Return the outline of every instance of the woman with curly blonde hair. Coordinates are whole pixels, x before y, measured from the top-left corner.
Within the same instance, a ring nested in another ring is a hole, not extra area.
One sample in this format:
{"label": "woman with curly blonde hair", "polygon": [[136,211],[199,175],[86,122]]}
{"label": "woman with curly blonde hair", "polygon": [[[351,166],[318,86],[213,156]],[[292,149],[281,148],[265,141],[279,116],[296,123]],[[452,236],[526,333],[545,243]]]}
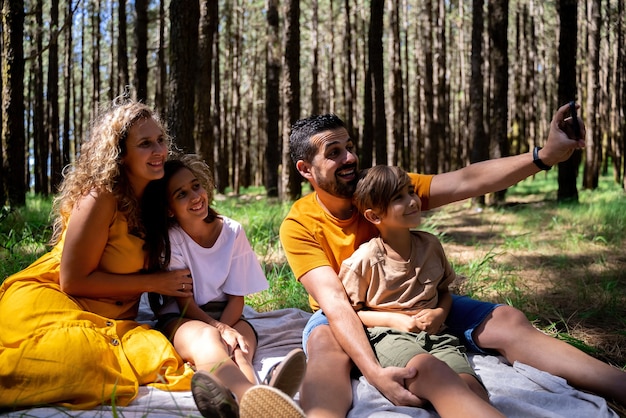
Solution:
{"label": "woman with curly blonde hair", "polygon": [[111,403],[126,405],[137,396],[138,386],[150,384],[158,388],[170,390],[188,390],[193,373],[162,334],[134,321],[142,292],[153,291],[176,297],[191,296],[191,278],[187,269],[145,274],[144,232],[142,227],[139,201],[148,183],[163,176],[171,141],[157,115],[142,103],[117,99],[93,124],[88,140],[83,144],[76,162],[67,169],[54,206],[57,215],[54,223],[53,248],[26,269],[7,278],[0,287],[0,409],[52,404],[80,409]]}

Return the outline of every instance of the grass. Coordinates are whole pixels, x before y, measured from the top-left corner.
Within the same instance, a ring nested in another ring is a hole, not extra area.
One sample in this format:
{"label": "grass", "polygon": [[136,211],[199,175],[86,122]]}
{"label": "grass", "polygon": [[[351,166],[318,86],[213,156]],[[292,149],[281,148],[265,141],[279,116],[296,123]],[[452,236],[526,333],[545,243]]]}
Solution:
{"label": "grass", "polygon": [[626,326],[626,258],[623,251],[626,232],[626,194],[607,176],[602,178],[599,188],[594,191],[580,190],[579,203],[557,203],[556,198],[556,173],[538,175],[533,179],[527,179],[508,191],[506,205],[476,209],[465,202],[430,212],[427,222],[436,224],[445,249],[455,268],[465,278],[458,285],[460,291],[481,299],[507,303],[521,309],[538,328],[622,369],[626,368],[626,341],[624,337]]}
{"label": "grass", "polygon": [[[479,299],[508,303],[522,310],[538,328],[618,367],[626,368],[626,257],[623,252],[626,229],[626,195],[610,176],[603,176],[596,191],[580,190],[580,204],[556,202],[556,170],[525,180],[508,191],[506,205],[476,209],[467,201],[425,213],[423,228],[438,235],[456,271],[466,278],[458,284],[458,290]],[[216,196],[215,205],[218,211],[242,223],[252,246],[264,267],[270,286],[268,290],[247,297],[246,302],[260,311],[292,307],[308,310],[308,298],[302,286],[295,280],[282,252],[278,237],[279,226],[290,204],[265,198],[262,189],[251,187],[238,196],[226,195]],[[45,245],[50,235],[49,220],[50,200],[29,195],[26,207],[16,211],[1,213],[0,236],[0,280],[31,263],[47,249]]]}

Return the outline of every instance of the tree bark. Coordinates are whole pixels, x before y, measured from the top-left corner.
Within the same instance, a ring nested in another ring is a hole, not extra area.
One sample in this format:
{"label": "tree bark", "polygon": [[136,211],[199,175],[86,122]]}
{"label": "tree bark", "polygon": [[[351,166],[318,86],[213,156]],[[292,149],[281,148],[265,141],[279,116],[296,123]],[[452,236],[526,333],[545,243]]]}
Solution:
{"label": "tree bark", "polygon": [[195,112],[194,108],[195,98],[195,80],[197,72],[197,48],[198,44],[199,4],[198,0],[172,0],[170,4],[170,19],[171,23],[170,46],[170,95],[167,115],[171,134],[180,148],[185,152],[196,153],[196,146],[194,136],[194,128]]}
{"label": "tree bark", "polygon": [[[70,163],[71,147],[71,136],[72,98],[74,97],[73,86],[73,49],[72,25],[74,13],[72,6],[72,2],[68,2],[65,17],[65,44],[64,59],[65,63],[63,71],[64,75],[64,87],[65,91],[64,108],[61,163],[62,167],[66,166]],[[74,122],[74,128],[76,128],[76,122]]]}
{"label": "tree bark", "polygon": [[[127,27],[126,0],[120,0],[118,6],[118,26],[117,62],[118,62],[117,68],[118,80],[118,94],[121,94],[130,85],[129,78],[128,58],[127,47]],[[137,46],[137,50],[139,53],[139,43]],[[138,15],[138,24],[139,22],[139,13]]]}
{"label": "tree bark", "polygon": [[[577,0],[560,0],[557,5],[559,16],[561,22],[558,48],[559,52],[559,63],[558,96],[559,103],[563,104],[576,99],[577,94],[576,77],[577,35],[578,30],[577,15]],[[581,157],[581,151],[576,150],[568,160],[558,164],[558,184],[557,201],[578,201],[578,192],[576,183]]]}
{"label": "tree bark", "polygon": [[212,110],[213,99],[212,90],[213,80],[212,76],[213,64],[213,55],[214,41],[218,26],[218,2],[213,0],[202,0],[201,5],[201,15],[199,48],[198,89],[197,101],[198,117],[197,125],[200,153],[201,156],[213,171],[215,168],[215,153],[214,155],[215,141],[212,119]]}
{"label": "tree bark", "polygon": [[[283,138],[288,138],[293,123],[300,118],[300,79],[299,75],[300,69],[300,28],[299,24],[300,10],[300,0],[286,0],[285,37],[285,66],[283,88],[284,107],[283,120]],[[291,160],[289,152],[289,143],[285,140],[282,147],[283,179],[283,197],[295,200],[301,195],[301,183],[302,179]]]}
{"label": "tree bark", "polygon": [[384,83],[384,57],[382,37],[383,39],[383,32],[384,0],[371,0],[370,30],[368,40],[368,56],[369,62],[368,64],[371,69],[371,76],[373,84],[374,104],[374,127],[373,132],[374,136],[373,141],[375,153],[375,160],[376,164],[388,164],[387,157],[387,128]]}
{"label": "tree bark", "polygon": [[[474,163],[487,160],[489,159],[489,140],[486,134],[484,123],[484,92],[483,55],[484,5],[483,0],[473,0],[472,2],[471,67],[470,90],[470,108],[469,131],[471,147],[470,162]],[[484,196],[480,196],[473,199],[473,203],[479,205],[484,205],[485,201]]]}
{"label": "tree bark", "polygon": [[92,59],[92,90],[91,94],[92,106],[92,112],[91,119],[93,119],[97,113],[100,100],[100,26],[101,20],[100,18],[101,0],[94,0],[90,3],[91,9],[91,31],[92,35],[91,39],[92,43],[91,47]]}
{"label": "tree bark", "polygon": [[58,0],[51,0],[50,5],[50,42],[48,50],[48,78],[47,85],[48,89],[46,97],[47,107],[47,116],[46,120],[48,139],[48,145],[50,152],[50,191],[56,192],[56,187],[62,182],[62,170],[60,144],[59,114],[58,63]]}
{"label": "tree bark", "polygon": [[404,92],[402,72],[402,55],[400,37],[400,8],[399,0],[393,0],[390,5],[390,24],[391,28],[390,49],[392,66],[390,82],[390,88],[392,100],[391,114],[393,154],[392,164],[408,167],[408,163],[409,153],[406,148],[404,141],[405,134],[404,129],[405,124],[404,119],[405,112],[404,107]]}
{"label": "tree bark", "polygon": [[[135,31],[136,48],[135,57],[135,87],[137,100],[146,103],[148,99],[148,77],[149,71],[147,59],[148,51],[148,0],[135,0],[135,10],[136,14]],[[124,59],[126,62],[120,62],[120,65],[126,65],[126,78],[124,86],[129,85],[128,76],[128,68],[126,50],[124,49]],[[121,57],[122,52],[120,46],[120,52],[118,55]],[[123,16],[120,13],[120,22]],[[162,54],[161,50],[159,48],[159,54]]]}
{"label": "tree bark", "polygon": [[[491,0],[489,4],[489,31],[492,47],[490,51],[491,70],[493,75],[493,89],[490,114],[491,125],[490,127],[491,137],[496,143],[494,158],[507,157],[510,153],[510,145],[508,137],[508,105],[507,101],[508,91],[508,0]],[[505,199],[506,190],[495,192],[495,199],[497,203],[502,203]]]}
{"label": "tree bark", "polygon": [[424,169],[426,174],[436,174],[438,170],[438,157],[437,140],[435,136],[434,101],[435,94],[434,91],[433,46],[434,17],[432,0],[426,0],[423,5],[425,25],[424,32],[425,30],[423,51],[424,57],[424,98],[425,106],[423,135],[424,139]]}
{"label": "tree bark", "polygon": [[0,203],[7,201],[11,207],[25,206],[27,186],[25,181],[26,173],[24,118],[24,56],[23,45],[24,23],[25,16],[23,0],[4,0],[2,7],[2,26],[6,29],[2,31],[2,126],[2,184],[0,196]]}
{"label": "tree bark", "polygon": [[602,158],[600,127],[598,121],[599,99],[599,76],[600,54],[601,30],[601,0],[588,0],[587,5],[588,36],[587,55],[587,100],[585,112],[586,118],[587,143],[586,148],[586,157],[583,178],[583,187],[587,189],[596,189],[598,186],[599,174]]}
{"label": "tree bark", "polygon": [[[267,197],[278,197],[279,193],[278,174],[279,165],[281,160],[279,151],[280,147],[280,135],[279,131],[280,111],[280,66],[279,37],[279,21],[278,0],[268,0],[267,7],[267,45],[266,68],[266,76],[265,111],[267,123],[266,128],[267,142],[265,150],[265,169],[264,181]],[[290,166],[295,164],[289,162]]]}
{"label": "tree bark", "polygon": [[434,151],[437,156],[437,166],[432,173],[437,173],[442,170],[449,171],[450,152],[451,146],[447,132],[449,117],[450,113],[448,95],[448,86],[446,72],[447,65],[446,16],[445,0],[438,0],[436,11],[436,46],[434,50],[436,57],[435,65],[437,78],[436,83],[435,108],[434,120],[433,141]]}
{"label": "tree bark", "polygon": [[[164,7],[165,0],[159,0],[159,9],[158,20],[159,34],[157,56],[157,62],[155,96],[154,102],[156,111],[163,117],[165,117],[167,112],[165,94],[167,83],[168,74],[165,59],[165,5]],[[138,85],[138,93],[140,89]],[[148,1],[146,0],[138,0],[141,1]]]}
{"label": "tree bark", "polygon": [[37,25],[35,29],[34,58],[32,69],[34,81],[33,102],[33,132],[34,166],[37,167],[34,180],[35,192],[45,196],[49,195],[48,175],[49,163],[49,145],[45,122],[46,116],[46,111],[44,93],[43,64],[43,36],[42,32],[43,28],[43,8],[41,0],[37,0],[35,4],[35,21]]}
{"label": "tree bark", "polygon": [[318,0],[312,0],[313,16],[312,23],[312,47],[313,63],[311,71],[311,114],[320,114],[319,73],[320,72],[319,65],[319,41],[318,43],[319,31],[318,6]]}

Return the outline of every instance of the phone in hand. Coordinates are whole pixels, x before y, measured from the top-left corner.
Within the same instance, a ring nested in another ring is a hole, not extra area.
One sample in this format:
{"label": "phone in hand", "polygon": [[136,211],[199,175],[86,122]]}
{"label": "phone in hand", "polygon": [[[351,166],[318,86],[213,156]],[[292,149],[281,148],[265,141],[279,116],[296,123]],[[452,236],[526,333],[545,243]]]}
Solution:
{"label": "phone in hand", "polygon": [[581,131],[576,109],[575,101],[571,101],[569,104],[571,119],[572,117],[572,126],[574,131],[575,137],[574,139],[579,140],[577,139],[582,139]]}

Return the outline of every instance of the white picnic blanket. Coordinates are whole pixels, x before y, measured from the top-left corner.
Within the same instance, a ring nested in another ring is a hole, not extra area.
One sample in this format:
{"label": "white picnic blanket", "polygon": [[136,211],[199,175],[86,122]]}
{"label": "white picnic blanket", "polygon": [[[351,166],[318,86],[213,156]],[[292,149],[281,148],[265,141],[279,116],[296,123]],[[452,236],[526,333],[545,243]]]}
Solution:
{"label": "white picnic blanket", "polygon": [[[617,414],[610,409],[603,398],[574,389],[562,379],[520,363],[509,365],[503,358],[495,356],[470,355],[470,359],[489,392],[492,404],[509,418],[527,418],[531,417],[554,418],[618,418]],[[104,406],[91,410],[73,411],[63,408],[45,407],[0,414],[3,417],[53,417],[58,418],[71,416],[88,418],[105,417],[137,418],[200,417],[190,392],[166,392],[148,387],[141,387],[139,395],[129,406],[115,408]],[[253,363],[262,380],[269,368],[294,348],[301,347],[301,332],[311,314],[298,309],[284,309],[260,313],[247,306],[243,313],[259,333],[259,346]],[[379,417],[412,418],[438,418],[434,410],[394,406],[362,377],[353,381],[354,405],[347,418]],[[140,320],[150,320],[144,313]]]}

